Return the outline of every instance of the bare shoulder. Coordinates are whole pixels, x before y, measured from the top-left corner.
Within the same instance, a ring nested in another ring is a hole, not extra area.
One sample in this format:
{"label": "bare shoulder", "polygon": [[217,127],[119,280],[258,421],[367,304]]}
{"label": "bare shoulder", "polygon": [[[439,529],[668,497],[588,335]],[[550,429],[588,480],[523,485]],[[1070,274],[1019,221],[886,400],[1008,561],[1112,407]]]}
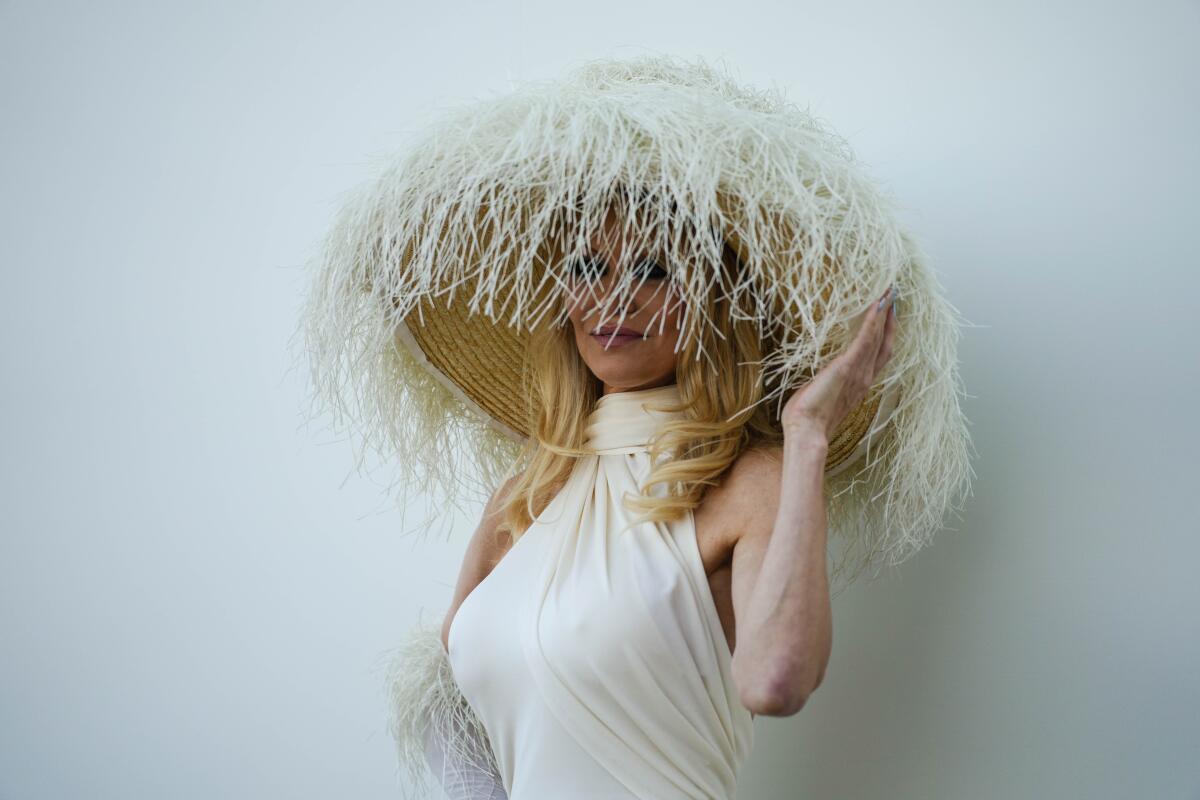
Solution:
{"label": "bare shoulder", "polygon": [[443,622],[441,633],[443,647],[448,648],[448,635],[457,609],[474,588],[487,576],[511,546],[511,536],[507,533],[499,533],[497,529],[502,520],[500,512],[504,501],[513,485],[521,475],[517,474],[510,478],[492,494],[484,509],[481,520],[468,543],[465,551],[451,603]]}
{"label": "bare shoulder", "polygon": [[747,530],[771,529],[778,508],[782,471],[783,447],[761,444],[747,449],[738,456],[726,471],[719,485],[709,491],[704,503],[710,506],[710,513],[724,521],[723,528],[727,530],[733,546]]}

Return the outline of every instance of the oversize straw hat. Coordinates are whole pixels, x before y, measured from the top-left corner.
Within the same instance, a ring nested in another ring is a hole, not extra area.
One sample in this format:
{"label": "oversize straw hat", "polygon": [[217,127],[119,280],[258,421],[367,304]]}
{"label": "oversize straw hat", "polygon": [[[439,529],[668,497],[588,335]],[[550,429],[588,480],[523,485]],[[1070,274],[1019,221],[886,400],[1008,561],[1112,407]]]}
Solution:
{"label": "oversize straw hat", "polygon": [[[959,322],[914,239],[899,225],[892,199],[868,178],[843,138],[780,94],[750,89],[701,59],[645,56],[588,62],[555,81],[526,83],[510,93],[454,108],[420,128],[373,178],[348,197],[313,263],[313,281],[302,321],[303,342],[318,400],[396,468],[406,485],[427,493],[436,515],[468,494],[491,491],[516,457],[536,411],[525,381],[531,327],[565,322],[564,294],[592,231],[617,202],[636,236],[674,265],[671,282],[686,307],[679,342],[701,359],[713,334],[712,300],[726,302],[735,318],[754,325],[764,345],[761,401],[776,408],[851,341],[865,307],[895,285],[899,324],[890,359],[877,384],[832,436],[826,466],[830,529],[865,560],[899,562],[925,544],[970,485],[969,443],[955,358]],[[629,269],[612,290],[606,320],[615,322],[639,280]]]}

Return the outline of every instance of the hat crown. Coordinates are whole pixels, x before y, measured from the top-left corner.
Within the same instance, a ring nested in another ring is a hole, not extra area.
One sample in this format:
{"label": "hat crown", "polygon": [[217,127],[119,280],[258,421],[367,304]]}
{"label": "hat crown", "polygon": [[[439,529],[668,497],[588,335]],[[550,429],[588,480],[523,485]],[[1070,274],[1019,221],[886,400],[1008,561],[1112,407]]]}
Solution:
{"label": "hat crown", "polygon": [[602,454],[627,453],[649,450],[650,440],[666,422],[684,417],[684,412],[658,410],[662,406],[679,403],[681,397],[678,385],[674,384],[638,390],[612,392],[602,395],[596,402],[587,419],[585,446]]}

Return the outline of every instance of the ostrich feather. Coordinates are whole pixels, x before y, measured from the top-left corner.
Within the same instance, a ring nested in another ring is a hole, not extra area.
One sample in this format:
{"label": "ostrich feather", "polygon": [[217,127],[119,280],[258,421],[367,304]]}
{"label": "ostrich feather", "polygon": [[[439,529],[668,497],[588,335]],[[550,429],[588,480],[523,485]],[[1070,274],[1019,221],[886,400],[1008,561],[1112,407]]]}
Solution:
{"label": "ostrich feather", "polygon": [[[864,309],[894,284],[898,295],[898,333],[879,385],[894,389],[899,400],[876,426],[865,458],[826,480],[830,541],[856,569],[900,563],[927,544],[969,492],[971,447],[955,355],[962,319],[947,299],[916,237],[899,225],[895,199],[869,177],[847,142],[816,116],[794,105],[780,92],[751,89],[702,59],[646,56],[589,61],[556,81],[530,82],[509,93],[449,110],[413,134],[379,173],[350,193],[312,263],[312,283],[301,318],[302,354],[310,365],[315,414],[332,412],[334,425],[351,428],[359,445],[358,466],[373,449],[404,486],[399,507],[407,511],[415,492],[425,496],[432,513],[413,529],[425,534],[487,498],[516,459],[521,445],[432,371],[397,335],[406,316],[419,319],[428,301],[464,303],[468,311],[517,328],[566,322],[561,302],[571,264],[586,252],[586,232],[600,225],[616,186],[638,187],[637,202],[646,219],[687,221],[687,229],[715,235],[680,236],[677,225],[628,222],[630,233],[683,266],[671,277],[686,309],[679,343],[702,342],[708,295],[724,298],[781,345],[762,360],[766,396],[777,412],[790,394],[848,344]],[[619,323],[639,280],[630,269],[613,286],[601,321]],[[734,243],[743,269],[733,279],[720,271],[721,236]],[[547,258],[546,242],[556,242],[555,258]]]}
{"label": "ostrich feather", "polygon": [[452,800],[502,800],[506,797],[487,731],[457,686],[437,625],[417,621],[406,640],[389,657],[386,675],[388,729],[395,742],[398,765],[406,781],[403,786],[406,800],[428,797],[432,787],[437,786]]}

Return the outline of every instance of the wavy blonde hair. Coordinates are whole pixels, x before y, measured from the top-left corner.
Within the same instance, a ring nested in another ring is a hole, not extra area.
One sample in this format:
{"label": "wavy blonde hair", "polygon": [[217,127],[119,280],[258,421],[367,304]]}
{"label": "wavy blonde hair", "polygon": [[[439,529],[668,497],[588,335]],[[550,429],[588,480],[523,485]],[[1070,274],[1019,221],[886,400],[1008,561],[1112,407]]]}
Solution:
{"label": "wavy blonde hair", "polygon": [[[675,377],[681,397],[679,404],[658,406],[663,411],[682,411],[686,416],[663,424],[649,445],[653,466],[638,495],[625,501],[641,522],[677,520],[700,504],[706,493],[748,448],[775,448],[783,442],[782,427],[772,419],[772,404],[758,402],[765,394],[761,363],[765,346],[756,325],[743,314],[740,319],[731,313],[731,300],[709,294],[703,314],[714,323],[682,346],[677,356]],[[527,410],[529,436],[510,472],[515,472],[497,511],[502,516],[496,534],[509,533],[514,544],[564,485],[577,459],[594,454],[584,448],[586,422],[602,392],[602,384],[582,360],[570,322],[531,329],[525,396],[533,400]],[[731,247],[723,245],[722,268],[733,274],[741,267]],[[651,487],[666,483],[666,496],[655,496]]]}

